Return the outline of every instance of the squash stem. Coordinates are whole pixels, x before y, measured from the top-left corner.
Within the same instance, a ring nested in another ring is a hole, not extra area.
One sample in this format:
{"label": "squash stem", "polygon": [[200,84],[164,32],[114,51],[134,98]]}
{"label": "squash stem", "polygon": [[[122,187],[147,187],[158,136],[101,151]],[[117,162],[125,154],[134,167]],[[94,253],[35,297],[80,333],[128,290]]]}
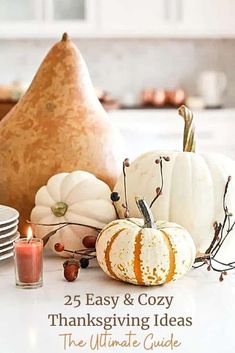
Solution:
{"label": "squash stem", "polygon": [[63,33],[61,41],[65,41],[65,42],[69,40],[69,37],[67,33],[65,33],[67,32]]}
{"label": "squash stem", "polygon": [[183,147],[183,151],[186,152],[195,152],[195,147],[196,143],[195,138],[195,126],[193,122],[193,115],[192,113],[186,106],[182,105],[179,109],[178,111],[179,115],[183,117],[185,125],[184,126],[184,130]]}
{"label": "squash stem", "polygon": [[144,199],[136,197],[135,199],[136,201],[137,206],[144,220],[144,228],[157,228],[155,223],[153,215],[148,205]]}
{"label": "squash stem", "polygon": [[56,204],[51,207],[51,209],[53,213],[56,217],[60,217],[64,216],[67,211],[68,207],[68,205],[66,203],[62,202],[57,202]]}

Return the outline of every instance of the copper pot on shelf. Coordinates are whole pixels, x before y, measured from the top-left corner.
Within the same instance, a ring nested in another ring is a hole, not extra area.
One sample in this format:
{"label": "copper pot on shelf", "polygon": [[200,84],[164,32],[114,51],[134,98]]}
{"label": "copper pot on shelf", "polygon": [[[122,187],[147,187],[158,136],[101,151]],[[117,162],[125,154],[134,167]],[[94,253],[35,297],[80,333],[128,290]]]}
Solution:
{"label": "copper pot on shelf", "polygon": [[177,107],[183,104],[184,104],[186,97],[185,91],[183,89],[177,88],[179,89],[171,90],[166,91],[166,98],[167,104]]}
{"label": "copper pot on shelf", "polygon": [[152,89],[146,89],[141,92],[141,105],[145,106],[149,106],[159,108],[168,106],[177,107],[185,103],[186,97],[185,91],[184,90],[180,88],[172,90],[159,89],[155,89],[151,88]]}
{"label": "copper pot on shelf", "polygon": [[155,107],[162,107],[166,105],[166,93],[164,89],[155,89],[153,94],[152,101],[152,105]]}
{"label": "copper pot on shelf", "polygon": [[148,106],[148,105],[152,105],[152,101],[153,97],[154,89],[146,89],[141,92],[140,102],[141,100],[141,105]]}
{"label": "copper pot on shelf", "polygon": [[165,91],[162,89],[146,89],[141,92],[141,105],[148,106],[157,107],[161,107],[165,105],[166,98]]}

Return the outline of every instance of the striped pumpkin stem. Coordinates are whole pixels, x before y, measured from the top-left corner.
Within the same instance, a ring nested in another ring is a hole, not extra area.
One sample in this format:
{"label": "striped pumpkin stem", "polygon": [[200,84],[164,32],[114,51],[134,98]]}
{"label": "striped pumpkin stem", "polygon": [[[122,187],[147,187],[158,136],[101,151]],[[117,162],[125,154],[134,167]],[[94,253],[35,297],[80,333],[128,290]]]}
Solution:
{"label": "striped pumpkin stem", "polygon": [[144,228],[152,228],[156,229],[157,228],[155,223],[153,215],[148,205],[144,199],[137,197],[135,198],[137,206],[144,220]]}
{"label": "striped pumpkin stem", "polygon": [[195,126],[193,122],[193,115],[192,113],[186,106],[182,105],[179,109],[178,111],[179,115],[183,117],[185,125],[184,126],[184,130],[183,147],[183,151],[186,152],[195,152],[195,147],[196,143],[195,138]]}

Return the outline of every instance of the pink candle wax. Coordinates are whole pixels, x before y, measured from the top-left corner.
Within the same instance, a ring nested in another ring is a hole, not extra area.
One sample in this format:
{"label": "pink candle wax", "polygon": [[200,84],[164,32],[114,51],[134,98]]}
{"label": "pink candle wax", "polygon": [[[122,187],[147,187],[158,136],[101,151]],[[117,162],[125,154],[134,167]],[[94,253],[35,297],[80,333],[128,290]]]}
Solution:
{"label": "pink candle wax", "polygon": [[41,277],[42,267],[42,256],[43,244],[41,240],[33,238],[29,240],[25,239],[19,239],[15,244],[15,255],[16,267],[18,274],[18,278],[20,282],[25,283],[35,283],[39,281]]}

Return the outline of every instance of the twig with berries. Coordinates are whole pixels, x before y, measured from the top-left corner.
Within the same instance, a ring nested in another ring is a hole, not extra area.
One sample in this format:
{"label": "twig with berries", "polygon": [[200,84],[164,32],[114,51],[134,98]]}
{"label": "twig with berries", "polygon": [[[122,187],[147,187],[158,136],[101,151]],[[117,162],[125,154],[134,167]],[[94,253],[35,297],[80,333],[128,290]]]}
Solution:
{"label": "twig with berries", "polygon": [[102,229],[94,226],[76,222],[66,222],[50,223],[44,224],[46,223],[35,223],[28,220],[27,219],[27,223],[36,226],[40,226],[53,227],[58,226],[58,228],[54,229],[48,233],[44,235],[42,239],[43,241],[43,245],[45,246],[49,240],[51,236],[55,235],[58,231],[65,227],[69,225],[72,225],[81,226],[93,229],[97,231],[97,235]]}
{"label": "twig with berries", "polygon": [[102,230],[99,228],[85,224],[73,222],[63,222],[46,224],[42,223],[34,223],[29,221],[27,222],[34,225],[45,226],[49,226],[58,227],[48,233],[42,238],[44,247],[46,245],[50,238],[54,235],[60,230],[69,225],[73,225],[82,226],[86,227],[91,228],[97,231],[97,235],[90,235],[84,236],[82,242],[85,249],[75,250],[65,249],[64,244],[60,243],[56,243],[54,246],[55,252],[66,252],[72,254],[73,258],[66,260],[63,264],[64,272],[64,276],[66,280],[70,281],[74,281],[77,277],[79,273],[80,268],[88,268],[90,260],[96,258],[95,251],[95,245],[98,233]]}
{"label": "twig with berries", "polygon": [[[124,216],[125,218],[129,218],[130,214],[127,192],[127,181],[126,168],[130,167],[130,162],[128,158],[126,158],[123,162],[123,180],[124,198],[124,202],[121,206],[125,209]],[[151,208],[155,202],[159,197],[162,193],[164,185],[163,168],[163,161],[167,162],[171,161],[169,156],[160,156],[159,158],[155,160],[155,163],[160,166],[160,170],[161,186],[156,187],[156,196],[155,196],[150,204]],[[119,201],[120,199],[120,195],[116,192],[112,192],[111,195],[111,199],[113,202],[115,207],[115,202]]]}
{"label": "twig with berries", "polygon": [[[55,251],[58,252],[62,252],[64,251],[73,254],[73,258],[66,260],[63,264],[64,272],[64,276],[67,281],[71,282],[75,280],[78,276],[80,268],[87,268],[89,265],[89,261],[92,259],[96,258],[95,251],[95,247],[94,236],[87,236],[82,240],[86,239],[86,246],[89,249],[73,250],[65,249],[63,244],[61,243],[56,243],[54,246]],[[79,256],[79,259],[78,259],[74,257]],[[93,238],[94,239],[89,239],[89,238]]]}
{"label": "twig with berries", "polygon": [[226,198],[228,191],[229,185],[231,181],[231,177],[229,176],[226,183],[224,192],[223,197],[223,204],[224,218],[222,223],[214,222],[214,236],[210,245],[204,254],[200,254],[196,257],[195,262],[194,268],[198,268],[206,265],[208,272],[212,270],[220,273],[219,280],[223,281],[225,275],[230,271],[235,269],[235,261],[227,263],[218,260],[217,257],[225,241],[235,226],[235,221],[232,222],[233,215],[230,213],[226,204]]}
{"label": "twig with berries", "polygon": [[[58,252],[62,252],[64,251],[73,255],[73,257],[74,258],[68,259],[63,263],[64,272],[64,276],[67,281],[71,282],[75,280],[78,276],[81,267],[82,269],[87,268],[89,265],[89,261],[92,259],[96,258],[95,252],[95,248],[96,236],[88,236],[83,239],[83,245],[87,247],[85,248],[87,249],[75,250],[66,249],[62,243],[56,243],[54,246],[55,251]],[[76,258],[77,255],[80,258]]]}
{"label": "twig with berries", "polygon": [[155,163],[158,165],[160,165],[160,170],[161,186],[158,186],[156,189],[156,196],[155,196],[150,204],[150,209],[162,193],[164,185],[163,168],[163,161],[168,162],[170,161],[170,157],[168,156],[160,156],[159,158],[155,160]]}
{"label": "twig with berries", "polygon": [[[130,162],[128,158],[125,158],[123,162],[123,170],[122,168],[123,174],[123,179],[124,197],[124,203],[122,203],[122,207],[125,209],[124,213],[124,217],[127,218],[129,218],[130,214],[128,202],[127,189],[127,182],[126,167],[127,169],[130,165]],[[114,191],[115,192],[112,192],[110,197],[116,210],[115,203],[116,202],[120,200],[120,196],[119,193]],[[117,211],[116,212],[117,214]],[[118,217],[118,214],[117,215]]]}
{"label": "twig with berries", "polygon": [[123,172],[124,188],[124,200],[125,200],[122,206],[125,210],[124,215],[125,218],[127,218],[131,215],[130,214],[128,203],[127,190],[127,185],[126,168],[128,168],[130,166],[130,162],[128,158],[126,158],[123,162]]}

